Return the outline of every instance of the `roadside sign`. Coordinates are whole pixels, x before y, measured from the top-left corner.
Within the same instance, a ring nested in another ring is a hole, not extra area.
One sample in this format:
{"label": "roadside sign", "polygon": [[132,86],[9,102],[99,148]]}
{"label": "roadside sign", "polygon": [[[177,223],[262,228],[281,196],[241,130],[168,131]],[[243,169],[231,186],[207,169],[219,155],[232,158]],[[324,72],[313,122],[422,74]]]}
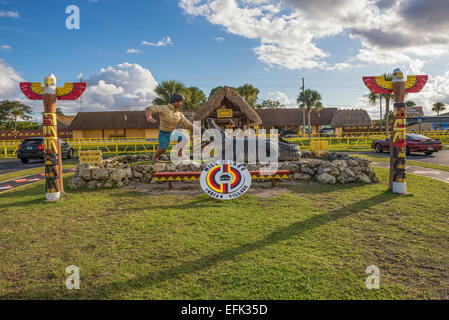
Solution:
{"label": "roadside sign", "polygon": [[98,164],[102,162],[103,161],[102,156],[102,152],[98,150],[88,150],[86,151],[80,151],[79,154],[79,162],[80,164],[84,163],[93,164]]}

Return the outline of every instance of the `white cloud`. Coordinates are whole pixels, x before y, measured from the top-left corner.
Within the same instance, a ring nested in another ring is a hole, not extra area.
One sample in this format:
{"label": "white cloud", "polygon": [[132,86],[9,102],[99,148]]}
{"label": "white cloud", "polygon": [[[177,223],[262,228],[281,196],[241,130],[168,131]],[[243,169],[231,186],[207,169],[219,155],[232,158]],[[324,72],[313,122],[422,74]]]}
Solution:
{"label": "white cloud", "polygon": [[216,37],[214,40],[218,42],[221,42],[225,40],[225,38],[223,37]]}
{"label": "white cloud", "polygon": [[20,16],[18,12],[16,11],[10,11],[0,10],[0,17],[16,18],[20,18]]}
{"label": "white cloud", "polygon": [[272,92],[268,93],[267,98],[274,101],[278,101],[282,104],[287,106],[294,103],[290,99],[284,92],[276,91],[278,92]]}
{"label": "white cloud", "polygon": [[6,64],[5,60],[0,59],[0,100],[6,99],[10,99],[18,94],[19,88],[19,82],[24,81],[22,77],[10,66]]}
{"label": "white cloud", "polygon": [[158,47],[163,47],[168,45],[172,45],[173,43],[172,39],[168,36],[164,38],[156,43],[154,43],[146,41],[142,41],[142,45]]}
{"label": "white cloud", "polygon": [[89,111],[96,110],[115,110],[132,109],[142,107],[149,105],[156,96],[154,90],[158,84],[149,70],[137,64],[132,64],[125,62],[114,67],[110,66],[105,69],[101,69],[100,72],[90,77],[87,82],[88,86],[87,90],[83,97],[83,103]]}
{"label": "white cloud", "polygon": [[127,53],[130,54],[137,54],[141,53],[141,50],[132,48],[128,49],[127,48]]}
{"label": "white cloud", "polygon": [[[449,1],[445,0],[393,0],[387,1],[359,0],[189,0],[180,0],[179,5],[187,15],[203,17],[212,24],[222,27],[229,33],[260,41],[259,45],[253,49],[259,60],[271,66],[279,66],[286,69],[311,69],[342,70],[361,63],[380,64],[404,64],[409,71],[417,72],[422,69],[427,59],[449,52],[449,25],[443,18],[449,10]],[[344,61],[334,63],[328,62],[331,54],[320,48],[318,42],[337,35],[359,40],[363,48],[355,56]],[[441,18],[435,23],[435,15]],[[419,20],[419,25],[415,24],[414,19]]]}
{"label": "white cloud", "polygon": [[8,45],[1,45],[0,48],[0,50],[6,51],[10,51],[11,49],[12,48]]}

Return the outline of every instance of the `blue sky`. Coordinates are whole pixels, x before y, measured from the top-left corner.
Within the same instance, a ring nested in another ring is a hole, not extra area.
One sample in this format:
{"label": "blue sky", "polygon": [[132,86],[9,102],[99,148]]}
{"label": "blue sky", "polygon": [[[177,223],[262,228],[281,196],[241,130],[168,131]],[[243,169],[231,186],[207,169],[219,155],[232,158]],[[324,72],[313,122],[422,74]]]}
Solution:
{"label": "blue sky", "polygon": [[[427,114],[433,101],[449,102],[449,85],[447,41],[448,24],[442,23],[436,30],[432,23],[434,13],[448,9],[447,1],[435,0],[426,1],[428,7],[422,8],[422,1],[410,0],[373,1],[367,0],[323,0],[322,7],[310,0],[180,0],[176,1],[112,0],[50,0],[36,1],[0,0],[0,81],[0,99],[24,99],[17,90],[17,81],[39,81],[50,72],[55,73],[59,83],[75,81],[80,73],[90,83],[83,102],[87,110],[113,110],[131,108],[139,109],[152,102],[156,82],[171,79],[182,81],[185,85],[201,87],[207,95],[212,88],[219,85],[237,86],[248,82],[261,90],[259,97],[278,99],[285,103],[294,103],[299,90],[300,78],[305,77],[306,87],[318,90],[322,94],[325,105],[366,108],[373,117],[378,117],[378,108],[367,103],[365,96],[367,91],[360,78],[365,75],[379,75],[398,66],[410,73],[423,73],[431,75],[431,81],[424,92],[411,98],[425,106]],[[67,30],[65,24],[68,16],[65,12],[68,5],[76,5],[80,8],[81,30]],[[80,104],[73,102],[61,105],[67,113],[77,113]],[[413,34],[404,32],[411,17],[420,23]],[[391,37],[401,43],[400,47],[391,45]],[[144,41],[154,44],[160,42],[161,46],[143,45]],[[40,105],[33,105],[37,112]]]}

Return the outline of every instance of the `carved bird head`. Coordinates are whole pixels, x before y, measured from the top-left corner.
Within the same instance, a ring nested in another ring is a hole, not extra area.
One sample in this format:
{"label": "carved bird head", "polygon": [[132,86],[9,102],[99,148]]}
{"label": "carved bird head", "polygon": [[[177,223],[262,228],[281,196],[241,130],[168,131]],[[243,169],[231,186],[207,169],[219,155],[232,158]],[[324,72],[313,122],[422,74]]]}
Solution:
{"label": "carved bird head", "polygon": [[404,81],[404,75],[402,71],[398,68],[393,71],[393,79],[394,83],[396,81]]}
{"label": "carved bird head", "polygon": [[44,79],[44,83],[46,87],[52,86],[56,86],[56,78],[54,74],[50,74]]}

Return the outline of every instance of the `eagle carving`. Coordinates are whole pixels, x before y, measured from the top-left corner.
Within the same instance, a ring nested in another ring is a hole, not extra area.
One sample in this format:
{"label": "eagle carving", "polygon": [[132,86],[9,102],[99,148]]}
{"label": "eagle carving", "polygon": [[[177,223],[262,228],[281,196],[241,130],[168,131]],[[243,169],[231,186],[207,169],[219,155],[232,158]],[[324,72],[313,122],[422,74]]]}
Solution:
{"label": "eagle carving", "polygon": [[39,82],[21,82],[20,87],[21,91],[31,100],[43,100],[43,94],[56,94],[58,100],[76,100],[83,94],[86,89],[87,85],[85,82],[69,83],[64,83],[64,87],[56,87],[56,78],[53,74],[49,74],[44,80],[45,87]]}

